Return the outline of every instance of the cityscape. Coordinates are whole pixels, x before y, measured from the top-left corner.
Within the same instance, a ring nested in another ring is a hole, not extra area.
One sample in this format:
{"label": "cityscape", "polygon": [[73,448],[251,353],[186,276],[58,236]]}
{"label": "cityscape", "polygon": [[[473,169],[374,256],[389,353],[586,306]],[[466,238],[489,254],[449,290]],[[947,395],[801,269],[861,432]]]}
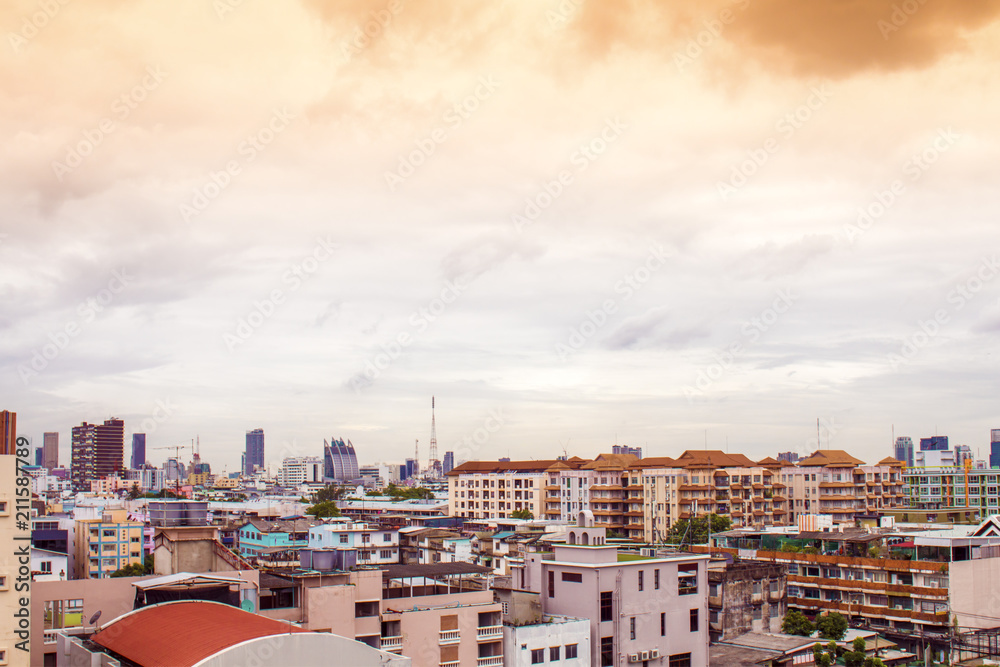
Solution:
{"label": "cityscape", "polygon": [[1000,667],[1000,188],[1000,0],[281,0],[2,0],[0,63],[0,487],[0,667]]}
{"label": "cityscape", "polygon": [[[364,463],[374,453],[341,434],[317,443],[315,456],[286,457],[275,472],[264,465],[268,441],[262,428],[247,429],[240,470],[213,474],[210,454],[193,445],[172,445],[162,466],[149,464],[146,434],[131,432],[121,418],[72,427],[70,461],[59,460],[59,433],[23,434],[15,412],[0,411],[0,459],[5,491],[0,501],[0,533],[10,554],[28,552],[29,568],[0,582],[0,601],[13,619],[25,603],[30,623],[13,627],[7,642],[24,645],[34,664],[235,664],[286,654],[294,664],[323,664],[332,650],[350,665],[626,665],[939,664],[989,664],[1000,639],[1000,486],[1000,428],[979,443],[953,445],[947,435],[901,436],[862,459],[844,450],[783,451],[756,461],[742,453],[700,448],[658,457],[638,446],[615,444],[591,459],[565,451],[540,459],[457,459],[450,449],[438,458],[436,397],[430,398],[428,448],[401,463]],[[193,643],[164,642],[164,627],[194,620]],[[988,460],[973,455],[988,443]]]}

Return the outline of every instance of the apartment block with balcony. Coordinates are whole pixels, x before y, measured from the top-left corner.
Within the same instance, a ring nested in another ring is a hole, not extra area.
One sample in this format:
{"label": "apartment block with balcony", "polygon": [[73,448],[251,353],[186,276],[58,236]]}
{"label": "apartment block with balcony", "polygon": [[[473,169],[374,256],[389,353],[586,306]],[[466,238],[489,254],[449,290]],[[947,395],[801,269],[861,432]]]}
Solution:
{"label": "apartment block with balcony", "polygon": [[820,532],[797,532],[730,531],[714,538],[716,549],[740,555],[742,562],[765,562],[785,566],[787,574],[788,606],[812,615],[834,610],[847,617],[852,626],[878,630],[911,650],[917,650],[921,641],[944,647],[957,630],[994,627],[997,623],[988,610],[996,607],[996,599],[991,582],[1000,581],[1000,524],[988,521],[982,525],[933,530],[870,530],[854,528]]}
{"label": "apartment block with balcony", "polygon": [[554,467],[560,470],[578,468],[588,461],[575,457],[565,461],[553,460],[529,461],[468,461],[448,472],[449,515],[472,519],[486,519],[509,518],[514,511],[528,511],[536,518],[546,517],[546,496],[549,477],[547,471]]}
{"label": "apartment block with balcony", "polygon": [[566,521],[575,521],[580,511],[591,511],[598,525],[626,536],[628,520],[627,515],[627,500],[628,468],[639,459],[633,454],[601,454],[593,460],[580,464],[560,461],[546,469],[545,502],[546,507],[544,518]]}
{"label": "apartment block with balcony", "polygon": [[978,509],[982,516],[1000,514],[1000,471],[993,469],[971,469],[967,470],[963,467],[942,466],[940,467],[926,467],[906,468],[903,473],[904,481],[909,491],[909,506],[916,510],[954,510],[962,512],[968,509]]}
{"label": "apartment block with balcony", "polygon": [[128,565],[141,564],[144,557],[144,523],[128,520],[126,510],[109,510],[104,512],[100,519],[87,519],[77,520],[75,527],[76,569],[76,579],[103,578]]}
{"label": "apartment block with balcony", "polygon": [[909,504],[903,490],[902,462],[892,458],[886,458],[871,466],[841,450],[819,450],[811,456],[799,461],[796,466],[781,468],[782,480],[789,485],[790,521],[803,514],[828,514],[833,516],[835,523],[853,523],[856,515],[876,514],[886,510],[902,508]]}

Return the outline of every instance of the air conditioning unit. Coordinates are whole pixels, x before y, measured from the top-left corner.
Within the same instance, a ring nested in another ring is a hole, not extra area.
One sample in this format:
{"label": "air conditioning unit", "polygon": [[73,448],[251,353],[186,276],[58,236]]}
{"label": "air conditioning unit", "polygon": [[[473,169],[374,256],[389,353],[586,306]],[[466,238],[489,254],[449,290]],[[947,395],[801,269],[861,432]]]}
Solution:
{"label": "air conditioning unit", "polygon": [[657,659],[660,657],[660,653],[658,649],[652,649],[649,653],[649,659]]}
{"label": "air conditioning unit", "polygon": [[639,655],[634,653],[628,655],[628,660],[630,663],[634,663],[639,662]]}
{"label": "air conditioning unit", "polygon": [[650,659],[649,652],[650,651],[641,651],[639,654],[640,661],[646,661]]}

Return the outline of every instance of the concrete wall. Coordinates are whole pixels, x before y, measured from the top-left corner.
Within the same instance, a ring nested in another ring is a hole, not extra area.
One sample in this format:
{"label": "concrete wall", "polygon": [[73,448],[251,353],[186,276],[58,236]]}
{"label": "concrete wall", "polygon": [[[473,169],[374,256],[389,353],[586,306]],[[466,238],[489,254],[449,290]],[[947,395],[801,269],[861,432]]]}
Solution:
{"label": "concrete wall", "polygon": [[949,563],[949,601],[951,611],[959,626],[978,628],[996,627],[997,623],[995,619],[1000,616],[1000,558],[988,558]]}

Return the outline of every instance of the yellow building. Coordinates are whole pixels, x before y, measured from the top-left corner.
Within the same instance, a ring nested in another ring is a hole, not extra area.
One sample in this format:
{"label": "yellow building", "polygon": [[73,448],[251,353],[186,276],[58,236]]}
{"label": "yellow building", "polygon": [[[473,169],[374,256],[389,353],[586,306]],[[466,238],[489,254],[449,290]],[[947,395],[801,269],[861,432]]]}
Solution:
{"label": "yellow building", "polygon": [[235,489],[240,487],[240,480],[235,478],[219,477],[214,480],[214,488],[219,489]]}
{"label": "yellow building", "polygon": [[76,525],[76,578],[103,578],[128,565],[143,562],[143,523],[128,520],[126,510],[107,510],[100,519],[77,520]]}

